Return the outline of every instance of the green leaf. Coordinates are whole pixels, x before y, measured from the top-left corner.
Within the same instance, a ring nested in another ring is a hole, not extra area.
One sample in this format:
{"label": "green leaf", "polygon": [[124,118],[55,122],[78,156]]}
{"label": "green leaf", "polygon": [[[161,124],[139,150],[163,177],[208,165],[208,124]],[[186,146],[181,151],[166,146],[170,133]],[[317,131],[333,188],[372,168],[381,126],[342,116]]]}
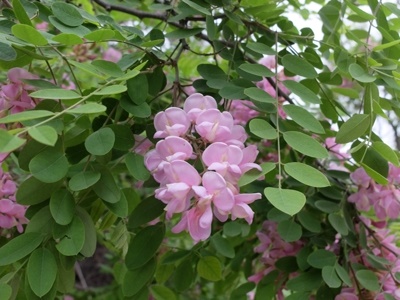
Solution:
{"label": "green leaf", "polygon": [[66,112],[73,114],[96,114],[101,113],[106,111],[106,106],[96,103],[90,102],[85,104],[84,104],[69,110]]}
{"label": "green leaf", "polygon": [[377,141],[372,143],[372,148],[377,152],[384,158],[396,166],[399,166],[399,158],[391,147],[384,143],[379,141]]}
{"label": "green leaf", "polygon": [[79,217],[75,216],[72,222],[69,224],[64,236],[56,246],[57,250],[63,255],[68,256],[73,256],[78,254],[82,250],[85,240],[85,229],[84,225],[82,221]]}
{"label": "green leaf", "polygon": [[122,97],[120,104],[122,108],[131,114],[135,117],[142,118],[147,118],[152,115],[151,114],[151,109],[148,103],[145,102],[139,105],[137,105],[133,104],[131,100],[127,97]]}
{"label": "green leaf", "polygon": [[308,135],[300,132],[292,131],[288,131],[283,133],[283,137],[287,144],[297,151],[311,157],[320,158],[327,158],[329,155],[328,151],[317,141]]}
{"label": "green leaf", "polygon": [[[297,292],[311,291],[318,288],[321,284],[321,273],[317,270],[313,269],[315,270],[312,270],[307,272],[301,273],[297,276],[288,280],[286,286],[288,290],[299,291]],[[293,297],[292,299],[298,299],[296,294],[297,297]],[[305,298],[308,299],[310,298]]]}
{"label": "green leaf", "polygon": [[58,89],[44,89],[33,92],[29,95],[32,97],[37,98],[62,100],[77,99],[81,97],[79,94],[72,90]]}
{"label": "green leaf", "polygon": [[83,40],[78,35],[70,33],[61,33],[57,35],[53,37],[52,36],[52,40],[59,43],[69,46],[83,44]]}
{"label": "green leaf", "polygon": [[269,162],[265,162],[260,165],[262,171],[253,168],[242,175],[238,183],[239,187],[245,186],[246,185],[256,180],[262,176],[263,176],[271,171],[275,169],[276,165],[275,163]]}
{"label": "green leaf", "polygon": [[376,79],[377,78],[369,74],[359,65],[355,63],[352,63],[349,67],[348,71],[353,78],[360,82],[367,83],[374,82]]}
{"label": "green leaf", "polygon": [[13,151],[17,149],[23,145],[26,141],[27,140],[22,139],[17,136],[11,135],[8,131],[1,129],[0,130],[0,153],[5,153]]}
{"label": "green leaf", "polygon": [[244,88],[240,86],[237,86],[233,84],[230,84],[223,86],[221,90],[220,88],[219,95],[222,97],[226,99],[241,99],[245,98],[244,92]]}
{"label": "green leaf", "polygon": [[329,181],[323,173],[316,169],[310,166],[303,163],[297,162],[293,162],[291,163],[287,163],[283,166],[286,173],[300,182],[306,185],[316,187],[325,187],[330,185]]}
{"label": "green leaf", "polygon": [[84,19],[83,18],[79,12],[73,5],[61,2],[55,2],[57,3],[53,3],[51,7],[54,15],[56,17],[63,23],[68,26],[75,27],[80,25],[83,24]]}
{"label": "green leaf", "polygon": [[47,148],[32,159],[29,164],[29,169],[34,177],[45,183],[53,183],[58,181],[65,177],[67,173],[69,168],[69,164],[67,159],[64,154],[60,152],[53,148]]}
{"label": "green leaf", "polygon": [[50,198],[53,193],[61,187],[62,181],[51,183],[45,183],[39,180],[34,177],[31,177],[22,182],[17,191],[16,196],[17,202],[23,205],[34,205],[42,202]]}
{"label": "green leaf", "polygon": [[333,228],[339,233],[343,236],[347,236],[349,231],[345,221],[344,217],[340,215],[331,213],[331,214],[328,215],[328,219]]}
{"label": "green leaf", "polygon": [[215,234],[211,239],[211,242],[214,247],[217,251],[217,253],[221,254],[223,256],[230,258],[234,258],[235,254],[235,250],[234,249],[228,240],[223,237],[219,234]]}
{"label": "green leaf", "polygon": [[21,24],[25,24],[31,26],[33,26],[31,21],[24,7],[21,3],[20,0],[13,0],[12,3],[13,11],[18,20]]}
{"label": "green leaf", "polygon": [[188,29],[178,29],[173,31],[166,34],[165,37],[169,39],[183,39],[188,38],[197,34],[201,33],[203,30],[203,28],[192,28]]}
{"label": "green leaf", "polygon": [[336,142],[342,144],[354,141],[365,133],[368,129],[370,125],[371,120],[369,115],[363,114],[355,114],[349,119],[344,123],[340,127],[336,137]]}
{"label": "green leaf", "polygon": [[196,274],[192,263],[190,259],[188,259],[181,262],[176,269],[174,275],[174,285],[177,291],[181,292],[187,290],[191,286],[195,279],[197,274]]}
{"label": "green leaf", "polygon": [[96,228],[91,217],[86,210],[85,211],[82,207],[78,206],[76,211],[77,215],[80,219],[84,225],[84,229],[85,237],[83,246],[80,252],[83,256],[88,257],[92,257],[94,254],[96,250],[97,246],[97,235]]}
{"label": "green leaf", "polygon": [[0,119],[0,123],[6,124],[7,123],[13,123],[42,118],[52,116],[54,115],[54,113],[50,111],[44,110],[28,110],[30,111],[25,111],[18,113],[9,115]]}
{"label": "green leaf", "polygon": [[377,276],[373,271],[369,270],[360,270],[356,271],[356,277],[360,284],[366,289],[372,291],[376,291],[380,290],[380,284]]}
{"label": "green leaf", "polygon": [[48,249],[44,248],[39,248],[32,253],[29,259],[27,267],[27,275],[29,284],[33,292],[39,297],[41,297],[48,293],[52,287],[56,279],[58,270],[56,261],[53,254]]}
{"label": "green leaf", "polygon": [[[139,268],[143,266],[154,256],[161,244],[163,240],[165,233],[165,227],[162,223],[158,223],[158,224],[146,227],[136,234],[130,242],[127,254],[126,253],[125,263],[129,271]],[[143,247],[144,244],[147,247]]]}
{"label": "green leaf", "polygon": [[134,229],[151,221],[156,219],[158,217],[164,212],[165,204],[159,200],[154,197],[150,197],[143,200],[136,206],[131,215],[128,224],[128,228]]}
{"label": "green leaf", "polygon": [[214,256],[203,256],[205,257],[201,257],[197,265],[197,271],[200,277],[210,281],[218,281],[222,279],[222,269],[220,261]]}
{"label": "green leaf", "polygon": [[317,77],[318,75],[313,66],[308,62],[304,59],[294,55],[286,54],[282,59],[282,65],[289,71],[295,74],[308,78],[312,79]]}
{"label": "green leaf", "polygon": [[92,94],[97,95],[110,95],[119,94],[125,92],[127,89],[127,87],[123,85],[110,85],[112,86],[107,86],[103,88],[98,91],[96,91]]}
{"label": "green leaf", "polygon": [[4,283],[0,283],[0,299],[4,299],[7,300],[11,299],[12,291],[12,289],[8,284]]}
{"label": "green leaf", "polygon": [[78,191],[86,189],[92,186],[99,181],[101,176],[100,172],[94,171],[84,171],[73,176],[70,180],[68,184],[70,189],[73,191]]}
{"label": "green leaf", "polygon": [[308,103],[317,104],[321,104],[321,101],[317,95],[311,90],[305,86],[301,83],[291,80],[284,80],[283,83],[285,87],[298,96],[304,101]]}
{"label": "green leaf", "polygon": [[359,8],[351,2],[349,0],[345,0],[346,3],[349,8],[360,17],[366,21],[370,21],[375,19],[375,16],[368,13]]}
{"label": "green leaf", "polygon": [[260,54],[271,55],[275,55],[276,53],[277,52],[270,47],[265,44],[256,42],[252,43],[250,43],[246,45],[247,48],[255,52]]}
{"label": "green leaf", "polygon": [[[76,61],[70,60],[69,63],[79,69],[97,78],[104,79],[108,76],[105,76],[97,70],[94,66],[88,63],[89,62],[81,63]],[[123,80],[122,78],[121,80]]]}
{"label": "green leaf", "polygon": [[264,193],[267,198],[271,204],[281,211],[292,216],[300,211],[303,207],[305,205],[306,199],[304,194],[298,191],[289,189],[283,189],[270,187],[264,188]]}
{"label": "green leaf", "polygon": [[94,155],[104,155],[108,153],[113,148],[115,141],[115,135],[111,128],[105,127],[106,128],[102,128],[88,136],[85,141],[85,147],[88,152]]}
{"label": "green leaf", "polygon": [[291,105],[286,105],[282,106],[283,109],[286,114],[295,122],[304,128],[315,133],[319,133],[321,134],[325,133],[325,131],[321,124],[310,112],[303,108],[299,106],[290,104]]}
{"label": "green leaf", "polygon": [[122,284],[122,290],[125,297],[131,297],[138,293],[152,278],[155,272],[156,268],[156,263],[155,259],[150,259],[145,265],[140,268],[133,270],[128,270],[124,276],[124,280]]}
{"label": "green leaf", "polygon": [[218,30],[216,25],[214,22],[214,18],[211,16],[206,16],[206,26],[207,34],[208,38],[212,41],[216,39],[217,32]]}
{"label": "green leaf", "polygon": [[[82,37],[87,34],[91,32],[88,28],[82,25],[81,25],[74,27],[68,26],[63,23],[57,18],[53,16],[49,16],[49,20],[52,25],[61,32],[64,33],[76,34],[77,35],[80,37]],[[72,62],[70,61],[69,61],[70,63]]]}
{"label": "green leaf", "polygon": [[50,212],[57,224],[66,225],[70,224],[74,216],[75,210],[75,201],[73,196],[68,190],[64,189],[60,189],[51,195],[50,202],[49,207],[50,205]]}
{"label": "green leaf", "polygon": [[124,73],[120,67],[115,63],[110,61],[102,60],[93,60],[91,64],[98,70],[103,73],[109,76],[114,77],[118,77],[124,76]]}
{"label": "green leaf", "polygon": [[33,27],[29,25],[23,24],[15,24],[11,29],[14,36],[31,44],[38,46],[44,46],[48,44],[48,42],[46,38],[37,30]]}
{"label": "green leaf", "polygon": [[112,124],[112,125],[107,126],[112,129],[116,137],[114,145],[114,149],[125,151],[131,150],[135,143],[135,141],[134,136],[130,127],[127,125]]}
{"label": "green leaf", "polygon": [[7,44],[0,42],[0,60],[7,61],[14,61],[17,57],[17,52],[12,47]]}
{"label": "green leaf", "polygon": [[284,240],[287,242],[292,242],[297,241],[301,238],[302,234],[302,227],[298,224],[295,222],[291,220],[285,220],[280,222],[279,222],[277,230],[279,234],[282,238]]}
{"label": "green leaf", "polygon": [[150,288],[152,296],[153,296],[155,300],[175,300],[177,299],[176,296],[172,290],[167,287],[163,285],[152,285]]}
{"label": "green leaf", "polygon": [[338,288],[341,286],[342,282],[338,276],[334,267],[332,266],[324,266],[322,269],[322,277],[325,283],[331,288]]}
{"label": "green leaf", "polygon": [[373,51],[377,52],[383,50],[397,45],[400,44],[400,40],[394,40],[394,41],[382,44],[374,47],[372,50]]}
{"label": "green leaf", "polygon": [[241,65],[240,66],[239,68],[244,71],[251,74],[260,76],[265,77],[271,77],[275,76],[275,73],[263,65],[259,64],[255,64],[245,63]]}
{"label": "green leaf", "polygon": [[149,88],[147,77],[145,74],[140,74],[137,76],[127,81],[127,86],[128,94],[131,100],[137,105],[139,105],[145,102],[147,98],[148,94]]}
{"label": "green leaf", "polygon": [[42,243],[43,237],[40,233],[25,233],[15,237],[9,241],[4,245],[0,249],[0,266],[10,265],[15,262],[23,258],[28,255],[33,251]]}
{"label": "green leaf", "polygon": [[336,256],[333,252],[326,250],[322,249],[318,249],[310,254],[307,259],[307,261],[312,267],[320,269],[324,268],[326,266],[334,266],[334,265],[336,261]]}
{"label": "green leaf", "polygon": [[43,236],[46,236],[51,235],[56,225],[51,214],[49,205],[46,205],[41,209],[37,212],[30,218],[29,222],[26,227],[25,232],[28,233],[32,232],[39,233]]}
{"label": "green leaf", "polygon": [[116,183],[113,176],[109,170],[105,169],[101,172],[101,176],[100,179],[93,187],[93,189],[97,196],[101,198],[103,200],[110,203],[117,203],[121,198],[121,191],[117,184]]}
{"label": "green leaf", "polygon": [[272,139],[276,139],[278,135],[276,129],[271,126],[266,120],[258,118],[257,118],[250,120],[249,126],[250,132],[259,137],[263,139],[272,140]]}
{"label": "green leaf", "polygon": [[150,177],[150,173],[147,169],[144,164],[144,158],[142,155],[134,153],[133,154],[132,152],[127,154],[125,158],[125,162],[129,172],[135,179],[144,181],[148,179]]}
{"label": "green leaf", "polygon": [[337,273],[340,278],[347,286],[351,287],[352,285],[353,284],[348,272],[340,265],[337,262],[335,265],[335,269]]}
{"label": "green leaf", "polygon": [[273,103],[273,104],[277,103],[277,99],[274,98],[269,94],[263,90],[259,88],[253,87],[248,88],[244,89],[244,94],[254,100],[264,103]]}
{"label": "green leaf", "polygon": [[209,10],[204,7],[199,5],[192,1],[188,0],[182,0],[183,3],[185,3],[192,8],[198,12],[204,15],[206,15],[211,16],[211,12]]}
{"label": "green leaf", "polygon": [[85,35],[84,38],[88,40],[96,42],[105,41],[111,39],[115,36],[115,32],[113,30],[109,29],[100,29],[98,30],[93,31],[90,33]]}
{"label": "green leaf", "polygon": [[306,211],[302,210],[304,211],[300,211],[297,215],[298,220],[304,228],[310,231],[311,232],[317,233],[321,232],[321,223],[320,219],[318,219],[310,212]]}
{"label": "green leaf", "polygon": [[51,146],[53,146],[56,144],[58,137],[56,130],[52,127],[45,125],[44,126],[32,127],[28,130],[29,135],[34,139],[40,143]]}

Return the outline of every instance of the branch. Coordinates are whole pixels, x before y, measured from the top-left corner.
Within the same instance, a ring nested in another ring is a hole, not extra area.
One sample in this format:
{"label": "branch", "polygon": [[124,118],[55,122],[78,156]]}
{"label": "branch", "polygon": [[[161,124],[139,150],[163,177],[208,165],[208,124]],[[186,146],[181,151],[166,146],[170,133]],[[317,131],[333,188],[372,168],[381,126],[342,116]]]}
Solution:
{"label": "branch", "polygon": [[[114,4],[110,4],[103,0],[91,0],[104,8],[109,11],[113,10],[122,12],[138,17],[139,19],[143,19],[147,18],[161,20],[172,26],[182,29],[186,28],[184,24],[173,22],[168,21],[168,15],[166,14],[154,13],[146,12],[132,8]],[[259,29],[272,32],[269,28],[262,25],[256,22],[242,20],[248,26],[253,26]],[[285,93],[278,87],[277,90],[279,96],[283,98],[290,103],[293,104],[293,100]],[[205,34],[200,33],[195,36],[207,42],[213,46],[213,41],[208,38]],[[218,40],[222,45],[229,47],[235,47],[234,43],[228,41],[222,40]],[[187,17],[186,20],[189,21],[205,21],[205,17]],[[276,88],[277,82],[276,84],[272,78],[266,77],[266,78],[273,88]],[[248,57],[247,58],[248,62],[256,63],[258,62]],[[226,17],[223,15],[217,15],[213,18],[221,18]]]}
{"label": "branch", "polygon": [[122,12],[133,15],[141,19],[148,18],[161,20],[167,22],[167,15],[165,14],[155,13],[151,13],[142,11],[132,8],[115,4],[111,4],[105,1],[101,0],[94,0],[92,1],[96,3],[104,8],[108,11],[117,11]]}

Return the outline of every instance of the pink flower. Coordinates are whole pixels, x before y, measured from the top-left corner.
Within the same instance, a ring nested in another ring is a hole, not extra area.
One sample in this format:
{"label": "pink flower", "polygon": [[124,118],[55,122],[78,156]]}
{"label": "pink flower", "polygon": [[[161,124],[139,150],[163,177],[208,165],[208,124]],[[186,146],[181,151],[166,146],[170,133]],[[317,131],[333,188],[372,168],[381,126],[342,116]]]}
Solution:
{"label": "pink flower", "polygon": [[135,141],[134,152],[138,154],[145,155],[153,145],[153,143],[147,138],[143,136],[134,134],[134,137]]}
{"label": "pink flower", "polygon": [[162,183],[165,181],[165,176],[164,167],[167,162],[171,162],[175,160],[185,160],[189,159],[192,155],[193,151],[192,146],[185,140],[179,137],[174,136],[170,136],[163,140],[159,141],[156,145],[156,149],[149,151],[145,156],[144,162],[147,169],[152,172],[154,177],[157,182]]}
{"label": "pink flower", "polygon": [[202,94],[198,93],[194,93],[187,98],[184,103],[184,111],[187,113],[189,120],[195,123],[197,118],[200,113],[208,109],[215,109],[217,108],[217,104],[214,98],[210,96],[203,96]]}
{"label": "pink flower", "polygon": [[202,182],[203,186],[194,186],[193,189],[196,195],[201,199],[207,199],[211,200],[214,206],[221,212],[229,212],[233,208],[234,202],[234,197],[232,191],[228,188],[227,183],[223,177],[219,174],[215,172],[208,171],[203,174],[202,178]]}
{"label": "pink flower", "polygon": [[220,142],[215,142],[208,146],[203,153],[202,158],[203,161],[208,168],[208,170],[212,170],[216,171],[228,180],[232,182],[236,182],[242,174],[240,167],[238,166],[242,160],[243,156],[243,152],[239,147],[232,145],[228,145],[224,143]]}
{"label": "pink flower", "polygon": [[36,79],[36,76],[21,68],[13,68],[8,71],[8,76],[10,83],[1,87],[0,96],[0,110],[6,110],[10,109],[10,113],[14,114],[25,110],[34,108],[35,104],[32,99],[28,94],[27,90],[32,90],[32,87],[22,82],[21,79]]}
{"label": "pink flower", "polygon": [[175,107],[171,107],[164,111],[157,113],[154,119],[154,126],[157,131],[154,136],[154,138],[164,138],[168,136],[182,136],[186,134],[190,126],[190,121],[187,116],[184,110]]}
{"label": "pink flower", "polygon": [[254,213],[253,211],[248,204],[254,203],[253,202],[258,199],[261,199],[261,194],[259,193],[254,193],[252,194],[238,194],[234,196],[235,202],[234,207],[233,207],[231,212],[232,216],[232,220],[234,220],[238,218],[242,218],[246,220],[249,224],[251,224],[253,220]]}
{"label": "pink flower", "polygon": [[233,125],[233,120],[232,115],[228,112],[221,112],[216,109],[209,109],[202,112],[197,118],[195,127],[200,136],[209,142],[213,142],[224,141],[229,139],[232,131]]}
{"label": "pink flower", "polygon": [[122,58],[122,53],[114,48],[112,47],[111,47],[104,51],[103,56],[103,60],[110,61],[116,63]]}
{"label": "pink flower", "polygon": [[201,183],[201,178],[196,169],[185,161],[176,160],[169,163],[166,163],[163,168],[164,170],[167,183],[163,186],[156,190],[156,198],[167,204],[165,209],[167,212],[167,218],[171,218],[172,214],[182,212],[188,209],[190,205],[190,199],[192,196],[192,186],[197,186]]}
{"label": "pink flower", "polygon": [[254,109],[255,108],[254,104],[250,101],[246,100],[233,100],[230,106],[230,110],[229,110],[232,115],[234,120],[234,124],[243,125],[247,124],[248,121],[255,117],[259,115],[259,112]]}
{"label": "pink flower", "polygon": [[210,201],[206,199],[203,199],[198,202],[196,206],[184,213],[183,217],[180,221],[172,230],[175,234],[185,230],[189,231],[190,234],[195,243],[205,240],[210,236],[211,232],[211,228],[213,216]]}
{"label": "pink flower", "polygon": [[37,23],[35,26],[36,29],[42,31],[47,31],[48,29],[48,25],[50,25],[46,22],[40,22],[42,23]]}

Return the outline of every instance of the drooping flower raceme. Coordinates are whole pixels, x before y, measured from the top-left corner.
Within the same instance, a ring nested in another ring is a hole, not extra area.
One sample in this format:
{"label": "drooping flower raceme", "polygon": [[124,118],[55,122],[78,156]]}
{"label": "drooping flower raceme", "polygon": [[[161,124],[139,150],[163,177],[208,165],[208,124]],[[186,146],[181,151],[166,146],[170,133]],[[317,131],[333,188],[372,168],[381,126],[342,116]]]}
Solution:
{"label": "drooping flower raceme", "polygon": [[0,97],[0,116],[2,111],[9,110],[11,114],[21,112],[25,110],[34,108],[35,104],[32,98],[28,95],[28,91],[34,89],[30,85],[26,84],[21,80],[26,79],[37,79],[37,76],[30,73],[24,69],[20,68],[14,68],[9,70],[7,75],[9,80],[8,84],[1,86]]}
{"label": "drooping flower raceme", "polygon": [[361,211],[369,211],[372,206],[377,217],[381,220],[388,218],[395,219],[400,215],[400,190],[397,188],[400,183],[400,168],[390,165],[389,170],[388,179],[389,181],[387,185],[382,185],[378,184],[361,168],[358,169],[349,176],[358,187],[358,191],[347,198],[349,202],[355,203],[357,209]]}
{"label": "drooping flower raceme", "polygon": [[[182,214],[181,219],[171,231],[175,232],[188,231],[195,242],[206,239],[210,236],[212,223],[214,216],[222,222],[226,221],[229,217],[234,220],[241,217],[251,224],[254,214],[249,205],[256,200],[261,198],[261,193],[241,194],[238,184],[239,179],[243,173],[252,168],[261,169],[255,162],[258,152],[255,146],[245,147],[244,143],[247,138],[244,128],[239,125],[235,125],[232,115],[228,112],[220,112],[217,108],[217,104],[214,98],[196,93],[187,98],[183,108],[171,107],[155,115],[154,124],[156,131],[154,138],[163,138],[158,141],[154,149],[149,151],[145,156],[145,165],[160,186],[156,191],[155,197],[165,203],[166,216],[168,220],[175,214]],[[200,164],[204,168],[199,170]]]}
{"label": "drooping flower raceme", "polygon": [[16,184],[12,179],[9,173],[3,171],[0,164],[0,235],[2,229],[9,229],[16,226],[19,232],[23,231],[22,225],[27,223],[27,220],[24,215],[25,215],[26,208],[15,201]]}

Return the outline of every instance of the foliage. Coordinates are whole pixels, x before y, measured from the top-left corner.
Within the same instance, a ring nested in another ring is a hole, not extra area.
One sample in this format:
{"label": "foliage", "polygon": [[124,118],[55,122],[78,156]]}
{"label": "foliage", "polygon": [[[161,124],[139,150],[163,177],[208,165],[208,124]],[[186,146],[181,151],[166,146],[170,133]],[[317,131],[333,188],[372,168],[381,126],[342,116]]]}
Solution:
{"label": "foliage", "polygon": [[[375,131],[377,120],[385,119],[394,126],[399,115],[400,75],[399,9],[392,3],[375,0],[286,1],[244,0],[114,1],[110,0],[40,1],[3,1],[0,22],[0,66],[3,74],[0,96],[0,299],[59,299],[69,295],[77,299],[214,299],[400,299],[400,249],[388,228],[400,213],[400,175],[399,152],[392,149]],[[90,284],[81,268],[100,251],[107,251],[101,256],[103,271],[112,277],[96,288]],[[315,37],[316,28],[297,28],[290,15],[310,16],[308,5],[317,6],[323,34],[321,40]]]}

